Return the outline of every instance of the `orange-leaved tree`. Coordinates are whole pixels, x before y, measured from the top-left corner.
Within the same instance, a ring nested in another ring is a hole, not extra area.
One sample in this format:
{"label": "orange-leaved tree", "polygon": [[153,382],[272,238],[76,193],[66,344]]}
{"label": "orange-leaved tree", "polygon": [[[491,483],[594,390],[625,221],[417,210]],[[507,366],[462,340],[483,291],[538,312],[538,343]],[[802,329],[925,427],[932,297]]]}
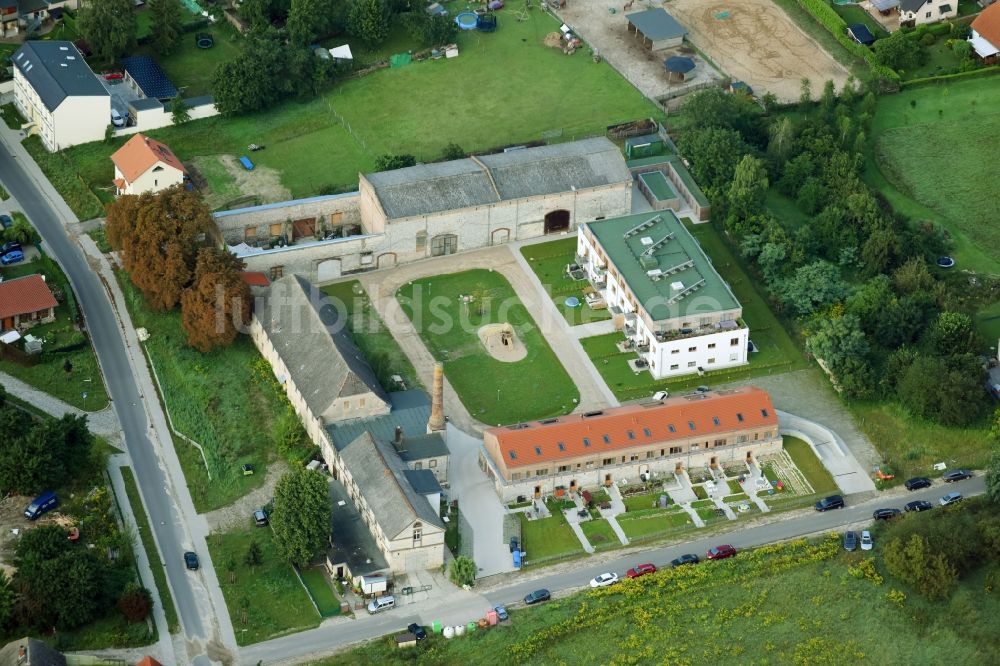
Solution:
{"label": "orange-leaved tree", "polygon": [[182,324],[187,336],[187,343],[203,353],[230,344],[243,327],[249,322],[251,309],[251,294],[248,286],[240,274],[244,266],[243,262],[228,251],[206,247],[199,250],[192,284],[181,295]]}

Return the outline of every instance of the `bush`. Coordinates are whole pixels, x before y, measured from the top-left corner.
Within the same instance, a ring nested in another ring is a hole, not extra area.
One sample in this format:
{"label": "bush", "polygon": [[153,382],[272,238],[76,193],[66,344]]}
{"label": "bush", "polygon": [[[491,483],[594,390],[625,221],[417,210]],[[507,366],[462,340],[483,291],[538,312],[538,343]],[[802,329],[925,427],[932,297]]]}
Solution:
{"label": "bush", "polygon": [[919,39],[919,43],[924,46],[930,46],[936,43],[936,37],[932,32],[927,32]]}

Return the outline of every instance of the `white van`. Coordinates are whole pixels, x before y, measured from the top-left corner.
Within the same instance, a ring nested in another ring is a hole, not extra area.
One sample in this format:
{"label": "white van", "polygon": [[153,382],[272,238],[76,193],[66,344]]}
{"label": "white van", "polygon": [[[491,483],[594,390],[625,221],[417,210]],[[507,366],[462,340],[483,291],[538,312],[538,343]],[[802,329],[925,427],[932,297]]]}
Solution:
{"label": "white van", "polygon": [[395,598],[391,595],[385,595],[374,600],[368,604],[367,609],[370,614],[374,614],[392,608],[395,604]]}

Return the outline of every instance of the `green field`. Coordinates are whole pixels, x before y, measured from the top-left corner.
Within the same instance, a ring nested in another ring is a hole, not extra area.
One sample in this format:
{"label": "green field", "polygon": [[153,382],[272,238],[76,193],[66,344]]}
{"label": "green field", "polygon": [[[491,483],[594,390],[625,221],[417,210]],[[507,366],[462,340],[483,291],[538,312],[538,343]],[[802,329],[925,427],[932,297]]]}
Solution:
{"label": "green field", "polygon": [[[545,289],[550,295],[559,310],[570,325],[575,325],[608,319],[612,316],[607,309],[595,310],[585,303],[583,289],[590,286],[586,280],[573,280],[566,272],[566,265],[575,262],[577,241],[575,237],[524,246],[520,251]],[[578,307],[568,307],[564,301],[571,296],[579,298],[582,304]]]}
{"label": "green field", "polygon": [[620,541],[607,520],[601,518],[582,522],[580,525],[581,529],[587,538],[592,547],[596,550],[600,550],[618,547],[622,545]]}
{"label": "green field", "polygon": [[[289,102],[267,112],[236,118],[210,118],[148,133],[166,144],[185,162],[198,155],[243,154],[249,142],[267,146],[253,157],[258,166],[278,170],[283,185],[296,197],[356,188],[359,171],[371,171],[377,154],[406,153],[425,161],[440,158],[446,145],[453,142],[470,152],[538,139],[547,131],[558,141],[603,134],[608,124],[662,114],[606,63],[595,64],[585,53],[570,57],[541,43],[547,33],[558,30],[558,21],[535,10],[526,22],[517,22],[511,11],[499,11],[500,30],[493,34],[463,33],[458,36],[460,57],[414,63],[406,67],[380,70],[364,77],[341,82],[316,99],[305,103]],[[66,149],[66,158],[88,183],[108,188],[114,172],[108,157],[125,139],[106,144],[101,141]],[[65,176],[54,177],[49,170],[59,163],[54,158],[41,165],[80,217],[94,217],[94,203],[66,194],[75,181]],[[337,115],[355,132],[349,133]],[[169,75],[172,66],[168,60],[164,65]],[[213,50],[222,48],[218,39]]]}
{"label": "green field", "polygon": [[838,487],[828,470],[824,466],[807,442],[795,437],[783,436],[783,447],[792,459],[795,465],[813,487],[815,493],[820,495],[838,492]]}
{"label": "green field", "polygon": [[[232,622],[238,645],[247,645],[281,635],[302,631],[318,626],[321,619],[291,566],[280,560],[276,551],[271,530],[248,526],[223,533],[214,533],[208,536],[207,542]],[[251,540],[258,542],[262,552],[262,564],[253,570],[244,563]],[[231,582],[230,571],[235,568],[235,582]]]}
{"label": "green field", "polygon": [[[819,543],[797,541],[744,552],[726,561],[666,570],[511,613],[509,624],[449,640],[433,635],[419,649],[421,662],[447,666],[471,663],[544,665],[580,662],[590,664],[898,664],[991,664],[1000,646],[1000,594],[983,592],[986,569],[967,578],[949,600],[931,603],[892,580],[865,575],[855,566],[869,555],[842,552],[836,535]],[[391,637],[387,637],[317,663],[324,666],[414,663],[414,651],[398,649]],[[901,602],[893,601],[888,594],[892,589],[904,594]]]}
{"label": "green field", "polygon": [[533,520],[528,520],[523,512],[516,513],[520,522],[521,536],[521,549],[526,553],[525,558],[531,564],[567,556],[584,554],[581,543],[567,523],[564,515],[553,503],[550,507],[551,517]]}
{"label": "green field", "polygon": [[[148,55],[154,58],[177,89],[187,98],[211,94],[214,75],[218,65],[234,58],[239,52],[239,41],[235,30],[226,20],[216,24],[203,27],[193,32],[183,33],[176,51],[167,57],[162,57],[156,54],[151,45],[141,47],[136,51],[136,55]],[[202,33],[211,34],[214,38],[214,46],[209,49],[199,49],[195,43],[196,35]],[[138,14],[139,19],[151,13],[145,11]],[[140,21],[140,34],[143,28]]]}
{"label": "green field", "polygon": [[[417,330],[431,355],[444,363],[445,375],[472,417],[486,424],[506,424],[564,414],[572,411],[579,398],[579,393],[530,315],[503,276],[491,270],[473,270],[454,274],[433,276],[406,284],[397,293],[397,299]],[[526,350],[528,356],[517,362],[505,362],[492,358],[478,337],[478,328],[491,323],[510,323]],[[473,296],[471,303],[462,303],[461,295]]]}
{"label": "green field", "polygon": [[356,279],[322,287],[323,292],[332,299],[335,306],[349,317],[349,333],[361,352],[375,371],[381,385],[388,391],[401,389],[392,380],[392,375],[399,375],[403,380],[407,388],[419,387],[420,383],[412,364],[400,347],[373,307],[367,294]]}
{"label": "green field", "polygon": [[[995,223],[1000,215],[1000,199],[996,198],[988,166],[996,156],[995,139],[1000,131],[1000,80],[995,77],[979,77],[952,83],[906,89],[898,94],[880,98],[872,128],[874,147],[866,177],[870,184],[886,193],[896,209],[917,219],[930,219],[943,225],[954,237],[957,268],[1000,273],[1000,227]],[[893,196],[893,188],[905,197],[911,198],[922,210]],[[884,176],[892,188],[881,188],[878,176]]]}
{"label": "green field", "polygon": [[320,613],[325,618],[339,615],[340,609],[340,604],[332,589],[328,578],[322,568],[313,567],[299,571],[300,575]]}

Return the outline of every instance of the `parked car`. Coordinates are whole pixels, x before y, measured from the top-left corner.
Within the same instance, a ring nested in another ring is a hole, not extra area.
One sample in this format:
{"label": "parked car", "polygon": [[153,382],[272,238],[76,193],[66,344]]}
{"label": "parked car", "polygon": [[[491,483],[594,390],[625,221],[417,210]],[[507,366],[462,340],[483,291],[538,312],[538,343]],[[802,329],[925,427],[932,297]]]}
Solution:
{"label": "parked car", "polygon": [[199,559],[196,553],[191,551],[184,552],[184,561],[187,569],[193,571],[198,570],[200,565],[199,563]]}
{"label": "parked car", "polygon": [[112,108],[110,113],[111,115],[111,123],[116,127],[123,127],[125,124],[125,119],[116,109]]}
{"label": "parked car", "polygon": [[519,541],[517,537],[511,537],[509,543],[509,549],[511,553],[519,549]]}
{"label": "parked car", "polygon": [[912,491],[919,489],[930,487],[932,483],[930,479],[926,477],[916,477],[908,480],[904,484],[907,490]]}
{"label": "parked car", "polygon": [[947,483],[970,479],[973,475],[969,470],[962,469],[946,472],[941,478]]}
{"label": "parked car", "polygon": [[385,595],[375,599],[368,604],[367,608],[368,614],[374,614],[393,608],[395,604],[395,598],[391,595]]}
{"label": "parked car", "polygon": [[666,399],[669,395],[668,391],[664,390],[660,390],[653,394],[652,399],[658,401]]}
{"label": "parked car", "polygon": [[954,492],[953,493],[949,493],[940,498],[939,503],[942,506],[947,506],[958,502],[964,499],[960,493]]}
{"label": "parked car", "polygon": [[900,516],[902,512],[898,509],[894,508],[883,508],[873,511],[873,520],[888,520]]}
{"label": "parked car", "polygon": [[16,241],[9,241],[0,246],[0,255],[2,255],[15,250],[23,251],[20,243]]}
{"label": "parked car", "polygon": [[851,552],[857,549],[858,544],[857,533],[854,531],[847,531],[844,535],[843,545],[845,550]]}
{"label": "parked car", "polygon": [[26,508],[23,515],[30,520],[35,520],[43,514],[58,506],[58,498],[54,491],[45,491],[33,500]]}
{"label": "parked car", "polygon": [[873,541],[870,532],[866,530],[862,532],[861,539],[861,549],[867,551],[872,550],[873,546]]}
{"label": "parked car", "polygon": [[613,572],[609,573],[602,573],[590,581],[590,588],[597,588],[609,586],[617,583],[619,580],[618,574]]}
{"label": "parked car", "polygon": [[844,509],[845,505],[843,497],[839,495],[833,495],[824,498],[816,502],[814,506],[816,511],[824,512],[831,509],[838,508]]}
{"label": "parked car", "polygon": [[546,589],[540,589],[530,593],[524,597],[524,602],[526,605],[530,605],[544,601],[550,600],[551,596],[550,592]]}
{"label": "parked car", "polygon": [[933,504],[931,502],[924,500],[916,500],[906,504],[904,508],[906,512],[919,512],[928,510],[933,508]]}
{"label": "parked car", "polygon": [[427,638],[427,633],[425,629],[417,623],[411,623],[407,628],[409,632],[413,634],[417,641],[421,641]]}
{"label": "parked car", "polygon": [[14,250],[0,256],[0,264],[7,265],[18,263],[24,260],[24,255],[22,251],[18,250]]}
{"label": "parked car", "polygon": [[627,570],[626,576],[629,578],[636,578],[648,574],[655,573],[657,569],[653,564],[649,563],[641,564]]}
{"label": "parked car", "polygon": [[266,527],[269,523],[269,519],[267,514],[264,509],[258,509],[254,511],[253,516],[257,527]]}
{"label": "parked car", "polygon": [[509,617],[508,613],[503,605],[497,605],[493,608],[497,614],[498,621],[508,621]]}
{"label": "parked car", "polygon": [[737,550],[731,545],[726,544],[711,548],[707,553],[707,559],[712,560],[724,559],[737,555]]}
{"label": "parked car", "polygon": [[10,228],[13,224],[13,221],[10,215],[4,214],[0,214],[0,226],[4,229]]}
{"label": "parked car", "polygon": [[700,563],[700,558],[695,554],[685,554],[674,559],[670,563],[672,568],[677,568],[684,565],[692,565]]}

